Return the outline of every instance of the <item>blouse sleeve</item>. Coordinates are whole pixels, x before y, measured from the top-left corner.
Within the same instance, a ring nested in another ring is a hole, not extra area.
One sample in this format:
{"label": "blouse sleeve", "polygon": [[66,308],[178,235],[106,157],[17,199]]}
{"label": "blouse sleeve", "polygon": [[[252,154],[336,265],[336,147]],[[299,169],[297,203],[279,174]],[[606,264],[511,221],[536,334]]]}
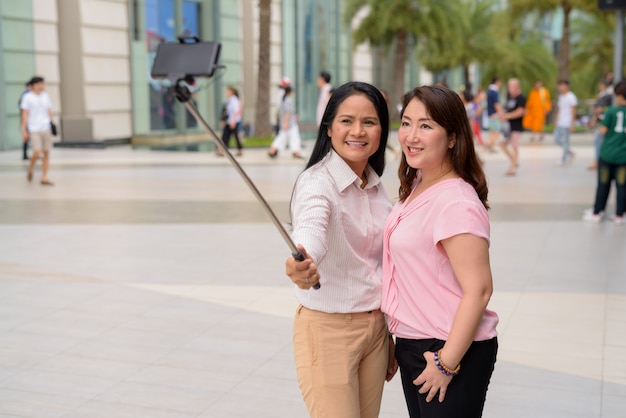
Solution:
{"label": "blouse sleeve", "polygon": [[460,200],[451,203],[444,207],[438,216],[434,226],[433,235],[433,244],[436,245],[441,241],[456,235],[467,233],[483,238],[490,242],[490,226],[487,211],[481,203],[464,200]]}
{"label": "blouse sleeve", "polygon": [[293,230],[292,235],[295,244],[302,244],[312,258],[315,263],[319,263],[326,253],[328,247],[327,234],[331,213],[331,203],[327,196],[329,188],[322,182],[313,178],[305,172],[297,181],[291,205],[291,214]]}

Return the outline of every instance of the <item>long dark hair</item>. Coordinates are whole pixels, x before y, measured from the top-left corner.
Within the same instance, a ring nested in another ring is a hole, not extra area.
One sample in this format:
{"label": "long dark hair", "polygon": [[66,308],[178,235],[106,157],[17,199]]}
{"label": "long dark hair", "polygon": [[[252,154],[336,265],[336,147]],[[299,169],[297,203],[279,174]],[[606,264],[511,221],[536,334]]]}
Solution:
{"label": "long dark hair", "polygon": [[369,157],[368,163],[379,176],[382,175],[385,167],[385,151],[388,138],[389,126],[389,116],[386,102],[381,92],[375,86],[362,82],[348,82],[334,89],[326,108],[319,128],[317,138],[309,160],[306,166],[306,170],[320,161],[332,150],[332,144],[331,139],[328,135],[328,129],[331,125],[337,113],[339,106],[349,97],[353,95],[360,94],[365,95],[372,103],[376,109],[381,127],[381,134],[379,147],[373,155]]}
{"label": "long dark hair", "polygon": [[[486,178],[480,162],[476,154],[473,139],[473,134],[466,111],[462,101],[457,93],[445,87],[437,86],[423,86],[414,88],[403,96],[401,116],[402,117],[409,102],[414,99],[423,103],[429,116],[438,124],[446,130],[448,136],[455,135],[456,141],[454,146],[448,150],[448,159],[455,173],[468,183],[473,186],[485,208],[490,209],[487,200],[488,190]],[[398,172],[400,181],[399,194],[400,201],[404,201],[411,193],[413,183],[417,174],[417,170],[408,165],[405,155],[403,153]]]}

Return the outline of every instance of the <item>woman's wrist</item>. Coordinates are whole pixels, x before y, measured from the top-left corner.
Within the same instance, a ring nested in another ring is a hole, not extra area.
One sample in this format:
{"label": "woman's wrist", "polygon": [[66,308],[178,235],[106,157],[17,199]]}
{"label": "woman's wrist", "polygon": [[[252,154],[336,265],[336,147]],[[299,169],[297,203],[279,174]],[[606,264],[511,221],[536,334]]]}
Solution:
{"label": "woman's wrist", "polygon": [[456,367],[452,369],[446,365],[441,357],[442,349],[434,352],[434,361],[436,365],[440,372],[447,376],[456,376],[460,371],[461,367],[460,363],[456,365]]}

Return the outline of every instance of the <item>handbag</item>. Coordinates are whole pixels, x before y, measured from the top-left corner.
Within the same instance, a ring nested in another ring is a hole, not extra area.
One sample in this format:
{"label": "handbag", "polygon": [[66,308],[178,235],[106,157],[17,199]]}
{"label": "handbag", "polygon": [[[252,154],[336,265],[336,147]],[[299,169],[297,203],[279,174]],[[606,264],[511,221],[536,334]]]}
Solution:
{"label": "handbag", "polygon": [[51,134],[54,136],[58,135],[57,134],[57,126],[53,123],[55,122],[50,122],[50,126]]}

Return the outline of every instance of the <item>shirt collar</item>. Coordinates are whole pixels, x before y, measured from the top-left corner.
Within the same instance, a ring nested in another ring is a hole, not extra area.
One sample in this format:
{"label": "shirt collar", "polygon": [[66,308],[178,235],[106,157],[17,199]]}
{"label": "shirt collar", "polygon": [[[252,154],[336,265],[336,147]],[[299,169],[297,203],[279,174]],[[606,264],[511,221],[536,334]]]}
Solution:
{"label": "shirt collar", "polygon": [[[329,172],[339,191],[343,191],[352,184],[360,188],[361,180],[345,161],[338,155],[334,149],[331,149],[326,163],[329,169]],[[380,178],[368,163],[365,170],[368,182],[364,189],[367,189],[377,186],[380,182]]]}

